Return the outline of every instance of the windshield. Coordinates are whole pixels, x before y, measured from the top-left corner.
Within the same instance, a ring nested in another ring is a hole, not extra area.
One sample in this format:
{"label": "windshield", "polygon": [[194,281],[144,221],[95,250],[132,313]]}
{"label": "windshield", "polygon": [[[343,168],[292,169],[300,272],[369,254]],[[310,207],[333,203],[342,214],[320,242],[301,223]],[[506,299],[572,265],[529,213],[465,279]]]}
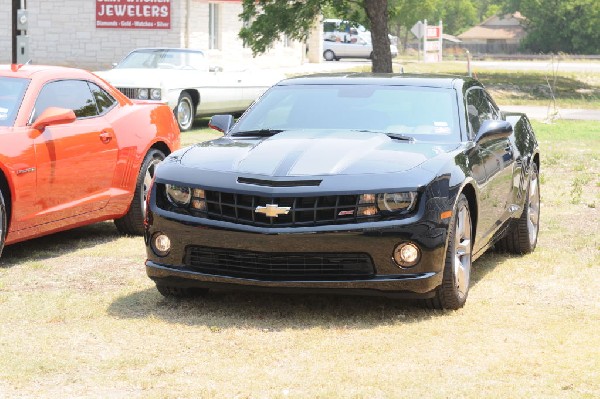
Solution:
{"label": "windshield", "polygon": [[181,69],[204,70],[208,69],[207,63],[203,53],[199,51],[195,51],[175,49],[146,49],[142,50],[137,50],[132,52],[115,67],[119,69],[124,68],[138,68],[161,69]]}
{"label": "windshield", "polygon": [[26,89],[29,83],[29,79],[2,77],[0,77],[0,126],[13,126],[16,117]]}
{"label": "windshield", "polygon": [[255,131],[316,130],[353,130],[402,135],[412,137],[417,140],[443,142],[455,142],[460,140],[456,92],[452,89],[407,86],[349,85],[294,85],[292,86],[276,86],[271,89],[244,115],[230,132],[233,136]]}

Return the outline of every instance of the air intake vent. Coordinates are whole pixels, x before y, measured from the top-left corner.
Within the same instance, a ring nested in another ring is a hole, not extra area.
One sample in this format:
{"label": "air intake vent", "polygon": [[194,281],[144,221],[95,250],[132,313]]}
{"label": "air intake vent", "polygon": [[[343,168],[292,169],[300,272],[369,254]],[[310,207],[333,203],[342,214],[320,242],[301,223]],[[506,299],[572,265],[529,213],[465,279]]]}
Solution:
{"label": "air intake vent", "polygon": [[319,186],[322,180],[304,180],[282,181],[266,180],[251,178],[240,177],[237,179],[237,183],[269,187],[291,187],[314,186]]}
{"label": "air intake vent", "polygon": [[333,280],[366,279],[374,277],[374,269],[371,257],[365,253],[279,253],[247,251],[195,246],[188,246],[185,252],[185,264],[194,270],[207,274],[236,277],[258,279],[269,281],[285,280],[290,281],[315,280]]}

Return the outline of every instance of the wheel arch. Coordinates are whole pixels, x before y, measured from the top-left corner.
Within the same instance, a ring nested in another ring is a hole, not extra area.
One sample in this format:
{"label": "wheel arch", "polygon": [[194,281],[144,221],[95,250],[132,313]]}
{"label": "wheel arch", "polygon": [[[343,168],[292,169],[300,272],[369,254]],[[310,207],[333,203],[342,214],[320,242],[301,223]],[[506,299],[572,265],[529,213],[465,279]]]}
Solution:
{"label": "wheel arch", "polygon": [[157,141],[151,145],[145,153],[144,157],[150,150],[155,149],[159,150],[165,154],[165,156],[169,155],[172,151],[164,141]]}
{"label": "wheel arch", "polygon": [[478,210],[477,197],[475,189],[473,185],[469,183],[466,183],[460,193],[464,194],[468,202],[470,214],[471,214],[472,234],[472,239],[474,244],[476,235],[478,222]]}
{"label": "wheel arch", "polygon": [[7,215],[7,231],[10,225],[12,213],[12,198],[10,186],[7,178],[3,169],[2,165],[0,165],[0,190],[4,198]]}
{"label": "wheel arch", "polygon": [[186,93],[190,95],[192,99],[194,108],[194,114],[198,113],[197,112],[198,107],[200,103],[200,94],[198,90],[194,89],[185,89],[181,91],[180,96],[182,93]]}
{"label": "wheel arch", "polygon": [[540,156],[539,152],[536,152],[533,157],[533,163],[535,163],[537,167],[538,173],[539,173],[541,165],[540,164]]}

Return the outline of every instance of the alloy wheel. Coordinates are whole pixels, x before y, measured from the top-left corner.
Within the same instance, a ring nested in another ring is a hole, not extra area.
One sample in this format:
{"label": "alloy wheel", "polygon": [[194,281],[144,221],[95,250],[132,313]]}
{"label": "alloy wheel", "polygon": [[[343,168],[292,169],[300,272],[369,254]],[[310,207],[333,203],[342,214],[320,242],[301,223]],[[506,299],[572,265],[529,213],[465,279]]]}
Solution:
{"label": "alloy wheel", "polygon": [[459,210],[456,219],[455,243],[454,266],[454,283],[459,295],[464,296],[467,294],[469,288],[471,267],[471,221],[469,211],[466,206],[462,206]]}

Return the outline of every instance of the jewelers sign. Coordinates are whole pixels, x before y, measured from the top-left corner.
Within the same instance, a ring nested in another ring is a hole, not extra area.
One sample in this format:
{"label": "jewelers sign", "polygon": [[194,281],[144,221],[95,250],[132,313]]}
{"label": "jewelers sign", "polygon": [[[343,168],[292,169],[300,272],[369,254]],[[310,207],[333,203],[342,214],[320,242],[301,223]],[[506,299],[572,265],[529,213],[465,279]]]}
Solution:
{"label": "jewelers sign", "polygon": [[171,29],[171,0],[96,0],[96,28],[129,29]]}

